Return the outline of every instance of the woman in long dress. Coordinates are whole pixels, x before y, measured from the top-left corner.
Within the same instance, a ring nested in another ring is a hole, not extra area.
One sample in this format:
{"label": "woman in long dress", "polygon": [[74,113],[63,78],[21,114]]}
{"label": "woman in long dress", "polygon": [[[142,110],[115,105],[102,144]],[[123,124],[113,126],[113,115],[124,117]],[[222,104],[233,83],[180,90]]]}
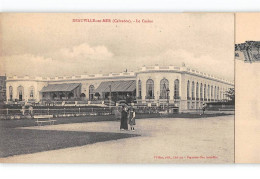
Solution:
{"label": "woman in long dress", "polygon": [[131,131],[135,131],[134,126],[135,124],[136,126],[135,119],[135,112],[133,108],[131,108],[129,114],[129,123]]}
{"label": "woman in long dress", "polygon": [[128,130],[128,122],[127,124],[128,119],[127,121],[128,116],[127,111],[127,109],[124,105],[121,115],[121,119],[120,130]]}

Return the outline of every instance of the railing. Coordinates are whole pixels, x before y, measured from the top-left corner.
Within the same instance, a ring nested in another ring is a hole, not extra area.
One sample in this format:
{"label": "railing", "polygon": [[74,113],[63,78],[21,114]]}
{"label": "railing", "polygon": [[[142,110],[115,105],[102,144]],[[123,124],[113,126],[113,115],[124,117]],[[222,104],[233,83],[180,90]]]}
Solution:
{"label": "railing", "polygon": [[55,108],[49,108],[33,109],[33,114],[30,113],[29,109],[0,109],[0,114],[1,118],[13,118],[18,117],[23,118],[21,117],[29,118],[34,115],[52,115],[58,117],[64,115],[71,115],[75,116],[84,115],[106,115],[111,114],[111,109],[107,108],[96,108],[72,107],[69,107],[65,108],[59,108],[53,109]]}
{"label": "railing", "polygon": [[65,104],[75,104],[75,101],[65,101]]}
{"label": "railing", "polygon": [[78,101],[77,104],[88,104],[88,101]]}
{"label": "railing", "polygon": [[90,101],[90,104],[103,104],[103,101],[99,100],[95,101]]}

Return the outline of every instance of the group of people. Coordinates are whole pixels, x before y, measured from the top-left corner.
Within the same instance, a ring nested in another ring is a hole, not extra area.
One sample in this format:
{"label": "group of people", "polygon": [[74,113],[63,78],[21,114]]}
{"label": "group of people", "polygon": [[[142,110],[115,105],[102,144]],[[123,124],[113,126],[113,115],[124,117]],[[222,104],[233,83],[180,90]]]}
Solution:
{"label": "group of people", "polygon": [[[29,115],[33,118],[34,114],[33,107],[31,106],[29,106],[28,111],[29,111]],[[25,116],[26,109],[24,105],[23,105],[21,110],[22,116]]]}
{"label": "group of people", "polygon": [[128,130],[128,125],[130,125],[130,129],[131,131],[135,131],[135,130],[134,126],[136,125],[135,118],[135,112],[134,108],[130,107],[129,109],[127,106],[123,106],[122,109],[121,115],[120,130]]}

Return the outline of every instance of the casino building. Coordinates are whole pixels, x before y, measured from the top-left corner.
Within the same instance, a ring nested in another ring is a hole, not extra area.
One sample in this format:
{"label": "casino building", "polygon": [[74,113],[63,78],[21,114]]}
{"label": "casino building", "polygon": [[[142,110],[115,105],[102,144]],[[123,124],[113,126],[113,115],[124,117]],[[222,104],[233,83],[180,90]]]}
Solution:
{"label": "casino building", "polygon": [[104,101],[108,100],[111,93],[111,99],[115,102],[120,100],[124,100],[130,97],[137,105],[150,106],[159,106],[164,105],[167,103],[179,107],[180,112],[181,111],[201,108],[203,103],[218,101],[227,100],[225,93],[230,88],[234,88],[234,83],[199,71],[188,68],[184,64],[180,67],[174,66],[144,66],[135,72],[129,72],[105,74],[95,74],[75,76],[42,77],[16,76],[8,76],[6,80],[6,102],[10,103],[14,101],[28,103],[32,102],[41,103],[48,101],[53,101],[59,103],[69,103],[74,105],[87,104],[98,104],[99,102],[104,103]]}

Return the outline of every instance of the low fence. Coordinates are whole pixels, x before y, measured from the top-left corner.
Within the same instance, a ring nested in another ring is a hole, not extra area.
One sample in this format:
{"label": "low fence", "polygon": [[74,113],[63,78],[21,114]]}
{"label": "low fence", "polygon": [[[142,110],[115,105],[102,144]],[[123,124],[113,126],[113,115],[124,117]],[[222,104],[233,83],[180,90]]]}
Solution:
{"label": "low fence", "polygon": [[[40,107],[38,106],[37,108],[33,108],[32,113],[29,108],[12,108],[0,109],[0,119],[12,119],[31,118],[36,115],[51,115],[54,117],[63,117],[76,116],[97,115],[109,115],[117,113],[115,111],[121,113],[121,107],[110,107],[112,108],[106,107],[73,107],[69,106],[65,107]],[[164,107],[151,107],[135,106],[135,112],[141,114],[153,114],[158,113],[161,111],[166,111],[168,108]],[[169,112],[174,113],[178,112],[178,108],[169,108]]]}
{"label": "low fence", "polygon": [[63,108],[55,109],[50,108],[34,109],[31,111],[28,109],[0,109],[0,119],[25,118],[31,118],[32,116],[39,115],[53,115],[53,117],[71,116],[75,116],[94,115],[108,115],[112,114],[113,109],[109,108],[84,108],[76,107],[74,108]]}

